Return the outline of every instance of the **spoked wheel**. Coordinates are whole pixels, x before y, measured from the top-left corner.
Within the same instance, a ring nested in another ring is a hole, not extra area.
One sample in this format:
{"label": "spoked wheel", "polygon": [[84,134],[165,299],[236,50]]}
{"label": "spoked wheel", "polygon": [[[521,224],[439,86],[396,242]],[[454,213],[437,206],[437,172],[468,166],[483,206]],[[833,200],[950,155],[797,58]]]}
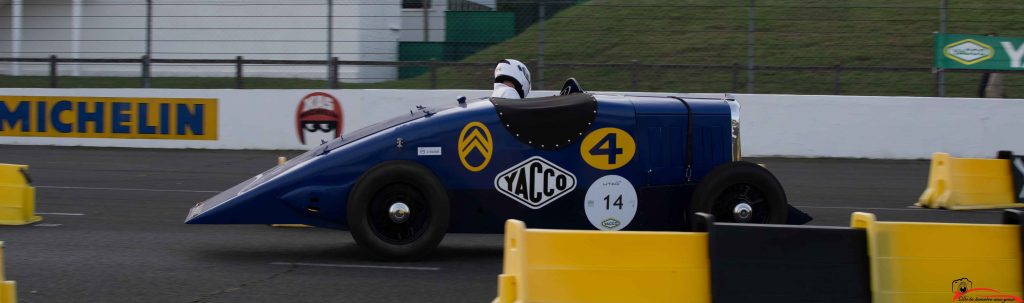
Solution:
{"label": "spoked wheel", "polygon": [[424,233],[430,214],[423,196],[418,190],[407,184],[392,184],[386,186],[377,193],[372,201],[367,213],[370,222],[370,226],[376,236],[385,242],[396,245],[402,245],[412,243]]}
{"label": "spoked wheel", "polygon": [[407,161],[394,161],[379,165],[364,173],[350,193],[347,208],[348,225],[357,244],[373,253],[375,257],[388,260],[404,260],[421,258],[434,249],[444,237],[448,227],[450,210],[447,192],[437,177],[426,168],[416,163]]}
{"label": "spoked wheel", "polygon": [[775,177],[766,169],[758,165],[747,162],[734,162],[719,166],[713,170],[698,184],[691,202],[691,212],[704,212],[714,214],[716,221],[743,223],[781,224],[786,222],[788,207],[784,190]]}

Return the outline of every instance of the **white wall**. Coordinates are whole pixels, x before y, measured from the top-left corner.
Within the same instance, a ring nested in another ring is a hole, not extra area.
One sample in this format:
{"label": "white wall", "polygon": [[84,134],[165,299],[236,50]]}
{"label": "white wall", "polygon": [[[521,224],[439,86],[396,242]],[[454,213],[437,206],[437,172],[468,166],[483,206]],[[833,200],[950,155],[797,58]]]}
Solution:
{"label": "white wall", "polygon": [[998,150],[1011,150],[1024,154],[1024,140],[1020,140],[1024,124],[1024,99],[937,98],[919,97],[810,96],[790,95],[735,95],[742,106],[742,135],[744,154],[754,156],[843,157],[900,159],[917,158],[930,158],[932,152],[943,151],[961,157],[993,158]]}
{"label": "white wall", "polygon": [[[949,152],[955,156],[992,158],[998,150],[1011,150],[1024,154],[1024,141],[1018,139],[1024,126],[1024,99],[1010,99],[769,95],[734,95],[742,106],[743,156],[826,157],[881,158],[894,159],[926,159],[935,151]],[[0,137],[0,144],[22,144],[177,148],[250,149],[305,149],[319,142],[311,142],[307,147],[299,144],[295,132],[295,110],[301,98],[316,90],[233,90],[135,89],[0,89],[0,96],[79,96],[136,97],[219,98],[219,137],[218,141],[9,137]],[[489,96],[490,91],[478,90],[323,90],[341,101],[344,112],[344,131],[348,132],[409,111],[417,105],[431,106],[454,102],[459,94],[472,98]],[[718,94],[695,94],[690,96],[720,97]],[[550,95],[554,92],[534,92],[534,96]]]}
{"label": "white wall", "polygon": [[114,139],[79,138],[12,137],[0,137],[0,144],[90,146],[153,148],[253,149],[308,149],[319,144],[319,140],[308,140],[306,145],[300,144],[296,134],[296,110],[301,99],[309,93],[320,91],[329,93],[341,103],[344,113],[343,130],[347,133],[385,119],[408,113],[418,105],[431,106],[457,102],[456,97],[461,95],[473,98],[489,96],[490,91],[448,90],[236,90],[226,89],[204,90],[168,89],[0,89],[0,96],[57,96],[185,98],[218,98],[218,141],[188,140]]}
{"label": "white wall", "polygon": [[[240,5],[236,3],[184,5],[181,1],[156,0],[153,9],[153,58],[174,59],[232,59],[239,55],[252,59],[324,60],[327,56],[326,6],[305,1],[292,4],[279,0],[257,0],[244,2],[269,5]],[[401,26],[400,1],[376,2],[336,0],[333,9],[333,54],[341,60],[397,61],[397,43]],[[99,0],[86,0],[83,9],[80,58],[140,58],[145,52],[145,1]],[[47,57],[52,54],[71,59],[71,0],[58,0],[43,3],[24,1],[22,40],[55,40],[51,41],[22,41],[20,57]],[[326,66],[255,66],[245,66],[246,77],[326,78]],[[234,77],[234,65],[219,66],[201,65],[154,65],[152,72],[156,77],[190,76]],[[341,66],[338,77],[349,82],[359,79],[363,82],[394,79],[398,72],[396,67],[371,67]],[[81,76],[137,76],[141,73],[139,64],[90,64],[81,66]],[[0,56],[11,56],[11,29],[2,29],[0,33]],[[21,64],[22,75],[47,75],[47,64]],[[0,7],[0,19],[6,22],[2,27],[10,28],[11,4]],[[11,63],[1,63],[0,73],[12,74]],[[73,68],[62,64],[61,74],[69,76]]]}

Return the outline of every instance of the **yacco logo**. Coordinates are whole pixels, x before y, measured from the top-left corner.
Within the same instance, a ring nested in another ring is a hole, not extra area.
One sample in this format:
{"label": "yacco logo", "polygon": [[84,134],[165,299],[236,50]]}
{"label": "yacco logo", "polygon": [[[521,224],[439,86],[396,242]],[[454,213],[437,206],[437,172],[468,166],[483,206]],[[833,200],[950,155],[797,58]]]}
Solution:
{"label": "yacco logo", "polygon": [[498,174],[494,181],[495,188],[500,192],[532,209],[538,209],[554,201],[575,189],[577,180],[573,174],[538,156],[534,156]]}
{"label": "yacco logo", "polygon": [[486,168],[493,154],[493,143],[491,134],[486,126],[482,123],[474,121],[466,124],[460,133],[458,141],[458,155],[463,166],[468,170],[472,172],[478,172]]}
{"label": "yacco logo", "polygon": [[0,96],[0,136],[94,138],[153,139],[217,140],[217,99],[175,98],[72,97],[32,96]]}
{"label": "yacco logo", "polygon": [[984,61],[993,57],[994,53],[994,49],[990,46],[981,42],[971,39],[965,39],[948,45],[943,49],[945,56],[962,64],[969,65]]}
{"label": "yacco logo", "polygon": [[601,225],[607,228],[612,229],[613,229],[617,227],[622,224],[621,223],[620,221],[614,218],[608,218],[601,222]]}
{"label": "yacco logo", "polygon": [[342,108],[337,99],[329,94],[321,92],[315,92],[307,95],[300,100],[296,112],[296,130],[299,142],[306,145],[306,132],[320,132],[329,133],[333,132],[333,138],[339,138],[343,131],[343,113]]}
{"label": "yacco logo", "polygon": [[951,302],[1024,302],[1023,298],[1016,296],[1002,293],[994,289],[988,288],[974,288],[972,282],[966,278],[962,278],[952,281],[952,291],[954,295]]}

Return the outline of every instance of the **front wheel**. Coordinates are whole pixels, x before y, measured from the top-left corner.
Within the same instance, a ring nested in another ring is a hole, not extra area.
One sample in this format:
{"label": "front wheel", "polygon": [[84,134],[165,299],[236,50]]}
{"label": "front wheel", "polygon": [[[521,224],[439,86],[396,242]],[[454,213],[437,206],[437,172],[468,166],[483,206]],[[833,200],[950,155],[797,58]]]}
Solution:
{"label": "front wheel", "polygon": [[404,260],[421,258],[434,249],[444,237],[449,223],[449,203],[446,191],[436,176],[427,169],[415,163],[402,161],[386,163],[373,168],[364,174],[350,193],[347,208],[347,217],[352,236],[360,246],[372,252],[376,257],[393,260]]}
{"label": "front wheel", "polygon": [[782,224],[786,222],[788,207],[786,196],[781,184],[767,169],[753,163],[740,161],[721,165],[713,170],[700,182],[696,188],[691,201],[691,214],[697,212],[703,212],[713,214],[716,221],[744,223]]}

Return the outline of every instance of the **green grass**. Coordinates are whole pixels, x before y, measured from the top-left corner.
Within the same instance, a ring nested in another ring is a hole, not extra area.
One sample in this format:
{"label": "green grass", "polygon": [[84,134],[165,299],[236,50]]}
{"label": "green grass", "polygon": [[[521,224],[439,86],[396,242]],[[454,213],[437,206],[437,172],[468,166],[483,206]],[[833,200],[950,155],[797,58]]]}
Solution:
{"label": "green grass", "polygon": [[[748,0],[592,0],[560,12],[545,22],[544,62],[549,63],[628,63],[634,60],[643,64],[747,64]],[[933,33],[939,29],[939,11],[935,0],[875,0],[835,1],[757,0],[755,61],[759,65],[786,66],[812,66],[931,67]],[[974,34],[997,33],[1004,36],[1024,36],[1024,22],[1018,22],[1024,10],[1024,2],[1009,0],[953,1],[949,12],[947,32]],[[935,94],[935,75],[929,72],[850,72],[841,73],[840,90],[842,94],[930,96]],[[732,70],[666,69],[645,69],[637,72],[637,91],[731,92],[736,85]],[[539,72],[531,63],[535,85],[554,90],[566,77],[577,77],[588,90],[632,90],[631,71],[620,68],[544,68],[543,83]],[[834,88],[832,72],[778,71],[756,71],[754,84],[756,93],[831,94]],[[465,58],[465,62],[494,62],[502,58],[514,58],[529,62],[537,59],[539,26],[534,25],[515,37]],[[438,70],[437,88],[490,89],[491,68],[476,67],[445,67]],[[152,87],[234,88],[234,78],[161,78],[152,80]],[[976,96],[980,74],[961,72],[947,73],[947,96]],[[60,87],[140,87],[138,78],[83,78],[61,77]],[[325,82],[316,80],[246,78],[245,88],[324,88]],[[430,88],[429,75],[409,79],[368,84],[342,83],[341,88]],[[47,77],[0,77],[0,87],[48,87]],[[1009,74],[1006,78],[1007,94],[1012,97],[1024,97],[1024,74]],[[746,92],[747,71],[738,72],[738,92]]]}
{"label": "green grass", "polygon": [[[560,12],[545,24],[545,63],[624,63],[636,59],[639,63],[700,64],[747,64],[748,1],[724,0],[645,0],[635,1],[594,0]],[[938,30],[939,11],[932,0],[890,0],[824,1],[758,0],[756,11],[755,60],[758,65],[789,66],[931,67],[933,33]],[[1015,21],[1024,10],[1024,2],[997,0],[993,1],[954,2],[949,12],[947,33],[994,33],[1007,36],[1024,36],[1024,24]],[[842,94],[932,96],[935,91],[935,76],[929,72],[843,72],[839,87]],[[729,70],[649,70],[638,73],[638,89],[642,91],[716,92],[734,91],[733,72]],[[756,93],[831,94],[834,88],[832,72],[778,71],[757,71],[754,78]],[[629,71],[615,68],[594,68],[583,70],[547,67],[542,85],[547,88],[557,87],[565,77],[574,76],[589,90],[632,90]],[[473,62],[494,61],[504,56],[530,61],[537,59],[538,27],[534,26],[516,37],[464,59]],[[975,96],[977,91],[980,73],[947,73],[947,96]],[[1006,80],[1009,96],[1024,96],[1024,75],[1010,74]],[[462,81],[441,81],[441,87],[482,86]],[[441,69],[438,77],[443,79],[466,73]],[[740,93],[746,91],[747,72],[739,72]],[[487,78],[488,69],[472,74],[476,77]],[[1003,8],[1003,10],[987,10],[983,8]],[[534,69],[534,81],[539,78]]]}

